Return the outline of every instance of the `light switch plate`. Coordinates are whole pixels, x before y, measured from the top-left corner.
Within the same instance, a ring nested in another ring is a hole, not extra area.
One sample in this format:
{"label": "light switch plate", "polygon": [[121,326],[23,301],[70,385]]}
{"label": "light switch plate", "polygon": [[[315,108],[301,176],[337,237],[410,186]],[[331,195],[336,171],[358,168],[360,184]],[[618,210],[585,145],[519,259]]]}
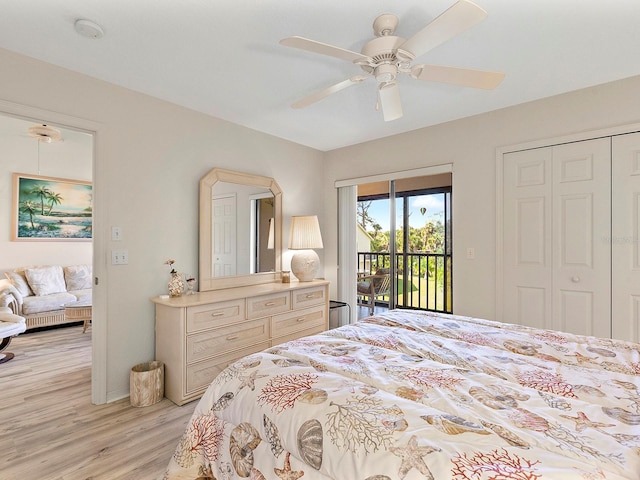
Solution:
{"label": "light switch plate", "polygon": [[112,265],[124,265],[128,264],[128,251],[126,250],[112,250],[111,253],[111,261]]}
{"label": "light switch plate", "polygon": [[111,229],[112,237],[112,241],[121,241],[122,239],[122,227],[112,226]]}

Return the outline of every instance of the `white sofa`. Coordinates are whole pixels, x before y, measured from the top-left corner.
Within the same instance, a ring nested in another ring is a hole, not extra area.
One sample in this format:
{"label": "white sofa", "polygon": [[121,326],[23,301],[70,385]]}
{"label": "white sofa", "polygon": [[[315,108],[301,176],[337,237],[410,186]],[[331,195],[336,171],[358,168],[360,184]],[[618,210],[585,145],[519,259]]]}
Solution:
{"label": "white sofa", "polygon": [[54,265],[50,266],[24,267],[5,272],[6,279],[0,280],[0,307],[10,307],[14,314],[24,317],[27,329],[70,323],[65,317],[64,305],[80,301],[91,303],[92,285],[92,269],[90,265],[82,265],[64,266]]}

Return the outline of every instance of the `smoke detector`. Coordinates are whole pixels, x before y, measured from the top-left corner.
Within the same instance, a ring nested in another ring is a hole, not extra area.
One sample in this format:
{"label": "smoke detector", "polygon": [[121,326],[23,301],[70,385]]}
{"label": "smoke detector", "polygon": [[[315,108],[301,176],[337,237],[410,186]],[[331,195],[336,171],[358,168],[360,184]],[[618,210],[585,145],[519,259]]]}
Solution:
{"label": "smoke detector", "polygon": [[90,20],[84,19],[77,19],[74,24],[75,31],[80,35],[92,39],[101,39],[104,35],[104,31],[101,26],[94,22]]}

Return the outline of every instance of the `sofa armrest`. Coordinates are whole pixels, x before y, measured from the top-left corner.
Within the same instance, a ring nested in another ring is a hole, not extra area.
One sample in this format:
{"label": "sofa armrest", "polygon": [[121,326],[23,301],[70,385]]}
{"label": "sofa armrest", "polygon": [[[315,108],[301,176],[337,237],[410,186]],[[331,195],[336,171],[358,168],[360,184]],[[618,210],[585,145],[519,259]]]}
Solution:
{"label": "sofa armrest", "polygon": [[20,314],[22,309],[23,298],[18,291],[10,282],[6,281],[0,281],[0,307],[10,307],[14,314]]}
{"label": "sofa armrest", "polygon": [[23,297],[15,287],[11,283],[7,282],[7,283],[0,284],[0,295],[12,295],[18,304],[18,305],[22,305],[23,301]]}
{"label": "sofa armrest", "polygon": [[8,310],[12,313],[17,314],[21,313],[21,305],[19,305],[17,301],[12,294],[8,293],[3,293],[5,294],[0,294],[0,310]]}
{"label": "sofa armrest", "polygon": [[23,302],[23,298],[21,294],[19,292],[11,283],[7,282],[5,283],[0,284],[0,295],[6,294],[10,294],[13,295],[17,302],[21,305]]}

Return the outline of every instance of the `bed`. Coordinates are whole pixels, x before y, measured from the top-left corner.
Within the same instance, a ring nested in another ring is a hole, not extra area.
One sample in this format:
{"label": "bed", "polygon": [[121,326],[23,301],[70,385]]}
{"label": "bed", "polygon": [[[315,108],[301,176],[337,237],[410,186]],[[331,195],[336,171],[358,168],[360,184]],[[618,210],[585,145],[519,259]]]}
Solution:
{"label": "bed", "polygon": [[324,333],[279,345],[231,364],[213,382],[199,402],[167,468],[165,479],[208,479],[341,480],[442,479],[465,480],[503,480],[640,479],[640,344],[581,336],[453,315],[393,310]]}

